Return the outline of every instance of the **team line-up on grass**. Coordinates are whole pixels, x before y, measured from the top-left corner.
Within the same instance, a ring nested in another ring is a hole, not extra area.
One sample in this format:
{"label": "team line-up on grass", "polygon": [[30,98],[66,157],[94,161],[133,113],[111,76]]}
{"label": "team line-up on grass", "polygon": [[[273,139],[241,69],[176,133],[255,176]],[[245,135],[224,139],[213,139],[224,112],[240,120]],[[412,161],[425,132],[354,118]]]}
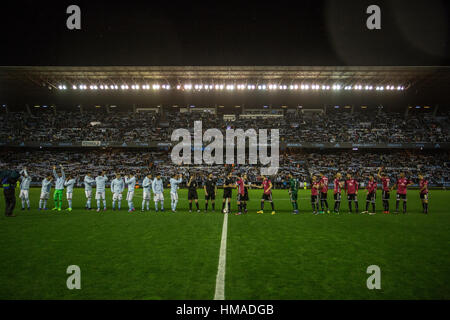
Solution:
{"label": "team line-up on grass", "polygon": [[[248,192],[249,188],[262,188],[261,208],[257,213],[262,214],[264,210],[264,205],[266,201],[271,204],[272,214],[276,214],[272,194],[273,184],[268,177],[262,176],[262,185],[253,185],[249,182],[245,173],[234,177],[231,172],[224,178],[223,191],[222,212],[226,213],[231,212],[232,189],[237,189],[237,197],[236,201],[238,210],[237,215],[247,212]],[[73,191],[76,181],[74,177],[70,175],[66,176],[62,165],[60,165],[60,173],[53,166],[53,176],[49,175],[42,180],[39,206],[39,210],[47,210],[47,201],[50,197],[51,187],[54,179],[53,210],[62,211],[63,193],[66,187],[67,211],[72,211],[72,203]],[[382,193],[383,213],[390,213],[389,208],[390,191],[396,189],[396,209],[394,213],[398,213],[400,201],[403,205],[403,213],[406,213],[407,189],[413,182],[405,177],[405,173],[400,173],[396,183],[391,186],[390,178],[379,168],[376,177],[381,181]],[[349,213],[352,213],[352,204],[355,204],[355,212],[359,213],[358,198],[359,183],[347,172],[345,182],[341,174],[337,173],[333,182],[334,206],[333,212],[338,214],[340,209],[342,189],[347,196]],[[135,211],[133,199],[137,181],[134,175],[126,175],[122,178],[121,174],[117,173],[110,186],[112,195],[112,210],[121,209],[122,195],[127,185],[126,199],[129,213]],[[155,205],[155,211],[164,211],[164,190],[162,178],[158,173],[154,179],[149,173],[142,181],[143,195],[141,211],[150,210],[150,201],[152,192]],[[89,172],[84,178],[84,183],[86,202],[85,208],[91,211],[93,187],[95,186],[95,197],[97,204],[97,212],[101,212],[101,202],[103,202],[103,210],[107,211],[107,203],[105,194],[107,178],[104,170],[94,179]],[[313,175],[311,179],[311,203],[313,214],[330,213],[328,202],[328,178],[321,172],[318,176]],[[362,213],[375,214],[377,181],[374,175],[370,175],[366,185],[366,208]],[[212,174],[209,174],[204,183],[203,187],[205,195],[205,212],[207,212],[210,200],[212,210],[215,211],[215,199],[217,192],[217,183]],[[20,173],[20,198],[22,202],[22,209],[30,208],[29,191],[31,178],[24,167]],[[187,180],[189,211],[192,212],[193,203],[195,203],[197,211],[200,212],[197,190],[199,186],[195,173]],[[169,181],[171,204],[171,211],[176,212],[178,201],[178,190],[183,178],[181,174],[175,174]],[[300,186],[300,181],[289,174],[288,190],[293,209],[293,214],[298,214],[298,193]],[[419,193],[424,213],[428,214],[428,182],[423,175],[419,175]]]}

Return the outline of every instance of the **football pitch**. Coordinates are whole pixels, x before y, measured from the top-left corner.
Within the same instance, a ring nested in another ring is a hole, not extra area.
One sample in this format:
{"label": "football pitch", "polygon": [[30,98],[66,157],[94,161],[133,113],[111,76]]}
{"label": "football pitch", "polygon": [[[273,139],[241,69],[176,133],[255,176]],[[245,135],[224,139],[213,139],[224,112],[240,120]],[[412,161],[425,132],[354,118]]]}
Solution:
{"label": "football pitch", "polygon": [[[429,216],[423,214],[417,190],[408,191],[408,214],[383,214],[380,193],[377,199],[377,214],[372,216],[361,214],[347,214],[347,201],[342,201],[341,214],[311,215],[310,190],[301,190],[299,194],[300,215],[293,215],[287,190],[274,190],[275,215],[271,215],[270,204],[266,203],[264,214],[255,214],[260,206],[261,190],[250,190],[249,214],[239,216],[230,213],[227,218],[221,213],[222,191],[218,192],[216,213],[204,213],[204,193],[199,189],[200,213],[188,211],[187,190],[179,190],[180,199],[177,213],[171,213],[169,190],[165,192],[165,212],[155,212],[151,201],[151,211],[141,212],[142,190],[136,190],[134,201],[136,211],[128,214],[126,200],[122,201],[122,211],[111,211],[111,192],[107,190],[108,208],[107,212],[85,211],[84,189],[74,190],[74,211],[37,211],[40,189],[35,188],[30,191],[32,210],[21,211],[18,198],[14,218],[5,218],[3,195],[0,206],[0,299],[214,299],[217,281],[223,282],[225,299],[450,299],[450,210],[448,206],[450,191],[430,190]],[[81,271],[81,290],[69,290],[66,285],[67,269],[71,265],[78,265]],[[381,290],[369,290],[365,284],[369,275],[366,267],[377,264],[381,271]],[[225,262],[224,279],[217,278],[223,225],[227,221],[226,249],[222,258]],[[360,212],[365,206],[364,192],[359,193]],[[391,197],[391,213],[395,205],[394,191]],[[331,191],[328,200],[332,209],[333,201]],[[236,212],[236,204],[233,199],[232,213]],[[51,198],[47,207],[54,207]],[[64,199],[63,208],[68,206]]]}

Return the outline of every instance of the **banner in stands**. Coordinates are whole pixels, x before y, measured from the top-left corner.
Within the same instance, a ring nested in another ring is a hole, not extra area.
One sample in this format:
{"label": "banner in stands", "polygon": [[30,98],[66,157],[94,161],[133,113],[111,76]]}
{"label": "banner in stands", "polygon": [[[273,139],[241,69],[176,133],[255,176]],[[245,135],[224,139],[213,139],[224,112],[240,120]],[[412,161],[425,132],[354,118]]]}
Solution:
{"label": "banner in stands", "polygon": [[101,146],[101,141],[82,141],[81,145],[84,147],[96,147]]}
{"label": "banner in stands", "polygon": [[395,144],[388,144],[366,143],[294,143],[296,142],[290,143],[286,143],[286,147],[291,148],[309,148],[313,149],[317,148],[324,149],[375,149],[438,149],[450,149],[450,143],[417,143]]}
{"label": "banner in stands", "polygon": [[[280,142],[280,148],[292,148],[315,149],[429,149],[450,149],[450,143],[417,143],[395,144],[390,143],[386,144],[368,143],[318,143]],[[172,143],[163,141],[158,142],[154,141],[146,142],[109,142],[93,141],[71,142],[56,142],[52,143],[40,142],[8,142],[0,141],[0,146],[7,147],[39,148],[44,147],[48,148],[55,147],[66,147],[70,148],[83,147],[101,147],[124,148],[168,148],[172,147]]]}

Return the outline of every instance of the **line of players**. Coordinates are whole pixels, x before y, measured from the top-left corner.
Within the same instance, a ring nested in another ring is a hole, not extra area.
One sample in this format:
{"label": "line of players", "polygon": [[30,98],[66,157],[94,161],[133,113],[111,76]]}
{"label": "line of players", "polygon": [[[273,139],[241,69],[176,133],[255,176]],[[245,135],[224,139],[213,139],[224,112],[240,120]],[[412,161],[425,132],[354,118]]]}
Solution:
{"label": "line of players", "polygon": [[[72,205],[73,189],[76,183],[74,177],[65,175],[63,167],[60,166],[61,170],[59,174],[53,166],[53,174],[46,177],[42,181],[39,205],[39,210],[47,210],[47,202],[49,199],[53,179],[54,181],[55,189],[53,194],[54,206],[52,210],[62,211],[62,201],[64,188],[66,187],[66,196],[68,203],[67,211],[72,211]],[[126,200],[128,204],[128,211],[131,212],[135,211],[133,200],[137,181],[135,175],[126,175],[122,178],[121,174],[117,173],[111,183],[110,187],[113,195],[112,200],[112,210],[121,210],[122,195],[127,185],[127,191]],[[109,180],[104,170],[94,179],[89,172],[83,179],[86,201],[85,207],[88,211],[92,209],[92,199],[93,189],[95,186],[95,199],[97,203],[97,212],[101,212],[101,205],[103,202],[103,211],[107,211],[106,190],[106,182]],[[164,207],[163,182],[159,174],[153,180],[151,175],[147,175],[144,179],[142,184],[143,192],[142,211],[150,209],[151,191],[154,195],[155,210],[158,211],[158,205],[160,202],[160,210],[164,212]],[[28,191],[29,189],[28,174],[25,167],[21,172],[21,190],[20,197],[22,200],[22,210],[24,210],[25,202],[29,206]],[[177,187],[182,181],[181,175],[177,175],[170,179],[171,186],[172,206],[172,210],[175,211],[178,200]]]}
{"label": "line of players", "polygon": [[[252,185],[248,180],[246,174],[240,174],[235,180],[231,172],[224,178],[222,209],[224,213],[231,212],[232,189],[237,189],[237,216],[247,212],[247,202],[249,201],[248,188],[262,188],[261,208],[257,213],[261,215],[264,211],[265,202],[269,202],[272,210],[272,215],[276,213],[272,197],[272,183],[268,177],[263,177],[261,185]],[[54,165],[52,174],[42,180],[39,210],[47,210],[47,201],[49,200],[53,179],[55,187],[53,196],[54,204],[53,210],[62,211],[63,193],[66,187],[67,211],[72,211],[72,205],[73,189],[76,183],[76,179],[68,174],[67,178],[61,165],[59,174]],[[390,178],[379,168],[376,177],[381,180],[382,190],[383,213],[389,213],[389,206],[390,192],[396,188],[396,214],[399,210],[399,202],[403,201],[403,213],[406,213],[407,189],[413,182],[405,177],[405,173],[401,173],[395,184],[391,186]],[[341,174],[337,173],[333,182],[334,206],[333,213],[339,213],[340,209],[342,189],[346,194],[348,202],[349,213],[352,213],[352,204],[355,204],[355,212],[359,212],[358,201],[359,183],[348,173],[344,182]],[[123,179],[118,172],[111,182],[112,202],[112,210],[121,209],[122,194],[127,186],[127,193],[126,198],[129,213],[135,211],[133,200],[137,182],[135,175],[124,175]],[[103,210],[107,211],[106,192],[106,183],[108,179],[104,170],[94,179],[89,172],[84,178],[84,184],[86,200],[85,208],[91,211],[93,187],[96,187],[95,198],[97,205],[97,212],[101,211],[101,205],[103,201]],[[149,173],[142,182],[143,196],[141,211],[149,210],[152,191],[156,211],[164,211],[164,193],[163,182],[159,174],[154,179]],[[311,203],[313,214],[330,213],[328,202],[328,178],[323,174],[311,176]],[[210,201],[212,210],[215,211],[215,197],[217,193],[217,182],[210,173],[203,185],[205,196],[205,211],[207,213]],[[374,175],[370,175],[366,188],[366,208],[362,213],[375,214],[375,206],[377,183]],[[26,169],[21,170],[20,196],[22,203],[22,211],[26,206],[30,210],[29,191],[31,179]],[[187,182],[188,192],[189,212],[192,212],[193,203],[195,203],[197,211],[200,212],[197,189],[200,187],[194,173]],[[169,181],[171,201],[171,210],[175,213],[178,203],[178,190],[182,180],[182,174],[175,174]],[[290,174],[288,182],[288,190],[294,214],[298,214],[298,194],[300,182]],[[424,213],[428,213],[428,182],[423,176],[419,174],[419,191]]]}
{"label": "line of players", "polygon": [[[66,176],[62,165],[59,174],[54,165],[52,174],[42,179],[39,206],[39,210],[47,210],[47,202],[50,198],[51,187],[54,181],[54,191],[53,196],[54,206],[52,210],[62,211],[62,206],[64,189],[66,188],[66,197],[68,204],[67,211],[72,211],[73,189],[76,183],[75,178],[70,175]],[[226,178],[223,186],[224,192],[222,206],[222,211],[231,212],[232,189],[238,188],[238,202],[239,214],[247,212],[248,190],[251,185],[247,180],[247,175],[241,175],[236,182],[230,172]],[[112,209],[121,209],[122,194],[127,186],[126,198],[129,213],[135,211],[133,200],[137,182],[135,175],[126,175],[122,178],[120,174],[116,174],[111,182],[112,202]],[[101,172],[95,179],[88,173],[83,180],[85,191],[86,203],[85,208],[91,211],[93,190],[95,186],[95,199],[97,203],[97,212],[101,212],[101,206],[103,202],[103,211],[107,211],[106,190],[106,183],[108,179],[105,172]],[[164,193],[163,182],[159,174],[153,180],[151,175],[147,175],[142,182],[143,196],[141,211],[150,210],[150,201],[152,191],[156,211],[164,211]],[[205,199],[205,212],[208,211],[209,201],[214,212],[215,210],[215,197],[217,193],[217,182],[210,173],[204,185]],[[26,168],[22,168],[20,180],[20,197],[22,201],[22,210],[25,210],[25,206],[30,209],[29,191],[31,179]],[[194,173],[187,182],[188,191],[189,211],[192,212],[192,206],[194,202],[198,212],[200,212],[197,189],[199,186]],[[178,203],[178,192],[179,186],[182,182],[182,174],[176,174],[170,180],[171,209],[175,213]],[[265,176],[261,186],[251,186],[257,188],[263,188],[263,198],[261,202],[261,210],[257,212],[262,214],[264,207],[264,201],[270,201],[272,208],[272,214],[275,214],[271,190],[273,186],[269,179]]]}
{"label": "line of players", "polygon": [[[396,188],[396,206],[395,213],[399,213],[399,206],[402,201],[402,210],[405,214],[407,210],[407,188],[414,183],[405,177],[405,173],[400,173],[396,183],[391,186],[391,181],[387,174],[381,171],[384,168],[379,168],[376,176],[370,175],[365,187],[366,199],[365,211],[360,212],[372,215],[376,212],[376,205],[377,178],[381,181],[382,189],[382,193],[383,213],[390,214],[390,192]],[[345,182],[342,179],[342,175],[337,173],[333,182],[334,187],[333,191],[334,197],[334,213],[339,213],[343,189],[347,197],[349,213],[352,213],[352,205],[354,202],[355,208],[355,212],[359,212],[358,199],[359,182],[354,179],[350,173],[347,173]],[[323,173],[319,173],[319,178],[316,176],[312,176],[311,183],[311,202],[313,213],[316,214],[330,213],[327,199],[328,191],[328,179]],[[428,214],[428,182],[421,173],[419,176],[419,193],[422,204],[423,213]],[[289,187],[295,192],[297,188]]]}

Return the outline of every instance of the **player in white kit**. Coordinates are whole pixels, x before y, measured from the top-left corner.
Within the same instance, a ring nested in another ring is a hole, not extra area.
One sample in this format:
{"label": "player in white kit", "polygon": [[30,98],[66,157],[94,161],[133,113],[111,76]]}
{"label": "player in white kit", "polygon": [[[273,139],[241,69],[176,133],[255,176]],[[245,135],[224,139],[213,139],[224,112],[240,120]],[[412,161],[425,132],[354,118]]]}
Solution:
{"label": "player in white kit", "polygon": [[85,207],[87,210],[91,210],[92,189],[92,188],[95,184],[95,180],[92,178],[91,173],[88,173],[84,178],[85,193],[86,199],[87,200],[86,203]]}
{"label": "player in white kit", "polygon": [[42,180],[42,184],[40,197],[39,206],[39,210],[47,210],[47,201],[49,198],[50,197],[51,185],[53,178],[50,174],[49,176],[48,176]]}
{"label": "player in white kit", "polygon": [[170,184],[171,206],[172,212],[176,212],[177,205],[178,201],[178,192],[179,185],[182,181],[182,175],[180,174],[175,174],[170,180]]}
{"label": "player in white kit", "polygon": [[125,184],[123,179],[122,179],[120,174],[116,174],[116,178],[111,182],[111,191],[113,195],[112,200],[112,209],[115,210],[116,201],[118,204],[118,210],[122,209],[121,208],[122,194],[125,187]]}
{"label": "player in white kit", "polygon": [[160,202],[161,207],[161,211],[164,211],[164,203],[163,186],[163,182],[161,178],[160,174],[158,174],[152,183],[152,190],[154,194],[155,210],[157,213],[158,209],[158,202]]}
{"label": "player in white kit", "polygon": [[30,210],[29,190],[31,179],[32,178],[28,175],[26,167],[24,167],[20,172],[21,176],[20,177],[20,192],[19,196],[21,200],[22,204],[22,210],[25,210],[25,204],[27,205],[27,209]]}
{"label": "player in white kit", "polygon": [[150,210],[151,189],[152,183],[152,177],[149,173],[144,179],[142,184],[143,190],[143,199],[142,204],[141,211],[144,212],[144,209],[146,203],[146,207],[147,211]]}
{"label": "player in white kit", "polygon": [[68,203],[68,207],[66,210],[70,211],[68,212],[72,211],[72,205],[73,189],[75,185],[76,181],[71,175],[69,175],[67,180],[66,180],[64,185],[67,187],[66,190],[66,196]]}
{"label": "player in white kit", "polygon": [[107,183],[108,179],[105,171],[103,171],[95,178],[96,186],[96,192],[97,208],[97,212],[100,212],[101,200],[103,200],[103,205],[104,209],[102,210],[106,211],[107,207],[105,193],[106,181]]}
{"label": "player in white kit", "polygon": [[135,211],[134,205],[133,203],[134,191],[136,183],[136,179],[134,175],[125,175],[125,183],[127,186],[128,190],[126,199],[128,203],[128,212],[131,212]]}

